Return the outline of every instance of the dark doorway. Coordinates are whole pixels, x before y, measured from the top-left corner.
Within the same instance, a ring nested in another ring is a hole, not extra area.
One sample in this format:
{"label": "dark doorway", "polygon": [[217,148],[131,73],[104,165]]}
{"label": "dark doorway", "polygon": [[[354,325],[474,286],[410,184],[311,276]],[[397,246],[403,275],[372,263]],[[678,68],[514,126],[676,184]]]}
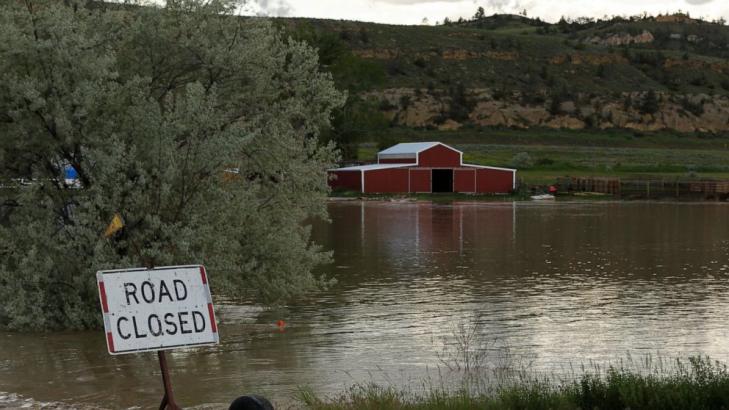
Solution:
{"label": "dark doorway", "polygon": [[439,192],[453,192],[453,169],[432,169],[432,192],[436,193]]}

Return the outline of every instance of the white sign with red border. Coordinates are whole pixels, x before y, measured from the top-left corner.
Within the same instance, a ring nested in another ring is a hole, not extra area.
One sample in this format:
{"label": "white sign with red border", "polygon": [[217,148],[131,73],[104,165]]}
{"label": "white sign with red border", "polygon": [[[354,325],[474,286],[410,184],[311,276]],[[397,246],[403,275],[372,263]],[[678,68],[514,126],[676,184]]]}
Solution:
{"label": "white sign with red border", "polygon": [[97,272],[97,279],[106,335],[108,351],[111,355],[162,350],[184,347],[217,344],[219,339],[207,275],[204,267],[200,265],[162,267],[150,269],[143,268],[101,271]]}

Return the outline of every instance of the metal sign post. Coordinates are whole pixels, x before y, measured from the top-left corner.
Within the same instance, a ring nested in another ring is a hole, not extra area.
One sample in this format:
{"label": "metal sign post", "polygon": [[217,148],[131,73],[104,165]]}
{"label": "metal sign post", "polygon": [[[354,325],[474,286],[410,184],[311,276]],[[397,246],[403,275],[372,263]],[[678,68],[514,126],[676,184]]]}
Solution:
{"label": "metal sign post", "polygon": [[159,409],[179,410],[173,395],[167,362],[164,350],[185,347],[217,344],[219,339],[207,274],[202,265],[143,268],[103,271],[96,273],[108,349],[111,355],[156,351],[159,359],[165,393]]}
{"label": "metal sign post", "polygon": [[163,410],[166,408],[172,410],[180,410],[181,408],[176,404],[173,393],[171,385],[165,352],[161,350],[158,351],[158,355],[162,376],[163,384],[165,392],[162,401],[160,405],[159,410]]}

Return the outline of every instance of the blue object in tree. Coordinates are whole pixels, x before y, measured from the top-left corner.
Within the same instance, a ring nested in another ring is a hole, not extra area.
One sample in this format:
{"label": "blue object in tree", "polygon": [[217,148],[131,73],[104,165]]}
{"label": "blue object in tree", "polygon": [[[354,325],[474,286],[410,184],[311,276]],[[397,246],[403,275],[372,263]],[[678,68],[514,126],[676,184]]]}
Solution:
{"label": "blue object in tree", "polygon": [[64,175],[65,179],[68,179],[73,180],[78,179],[78,174],[74,167],[70,165],[66,165],[64,169]]}

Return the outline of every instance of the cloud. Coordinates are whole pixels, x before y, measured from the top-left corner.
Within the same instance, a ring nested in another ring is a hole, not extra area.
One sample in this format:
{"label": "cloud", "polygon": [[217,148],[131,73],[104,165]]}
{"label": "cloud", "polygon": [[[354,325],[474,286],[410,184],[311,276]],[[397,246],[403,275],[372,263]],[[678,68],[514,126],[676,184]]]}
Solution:
{"label": "cloud", "polygon": [[445,3],[455,3],[464,1],[462,0],[373,0],[374,2],[379,3],[386,3],[396,5],[412,5],[426,3],[442,2]]}
{"label": "cloud", "polygon": [[520,12],[523,10],[528,10],[532,9],[537,5],[537,1],[527,0],[487,0],[484,7],[487,12],[494,13],[509,13]]}
{"label": "cloud", "polygon": [[285,0],[254,0],[254,3],[258,6],[259,10],[256,14],[260,15],[276,17],[285,17],[291,15],[292,9],[289,3]]}
{"label": "cloud", "polygon": [[674,12],[680,10],[687,11],[693,16],[703,16],[713,20],[722,16],[729,19],[729,0],[723,0],[572,0],[240,0],[249,6],[246,14],[253,15],[309,17],[368,21],[392,24],[420,24],[424,16],[432,23],[448,18],[454,21],[460,17],[468,18],[473,16],[479,6],[484,7],[486,14],[501,13],[516,14],[526,10],[530,17],[538,17],[549,22],[556,22],[562,17],[599,17],[617,15],[633,15],[640,14],[644,11],[653,14]]}
{"label": "cloud", "polygon": [[502,11],[511,3],[511,0],[489,0],[486,2],[486,6],[485,8],[501,12]]}

